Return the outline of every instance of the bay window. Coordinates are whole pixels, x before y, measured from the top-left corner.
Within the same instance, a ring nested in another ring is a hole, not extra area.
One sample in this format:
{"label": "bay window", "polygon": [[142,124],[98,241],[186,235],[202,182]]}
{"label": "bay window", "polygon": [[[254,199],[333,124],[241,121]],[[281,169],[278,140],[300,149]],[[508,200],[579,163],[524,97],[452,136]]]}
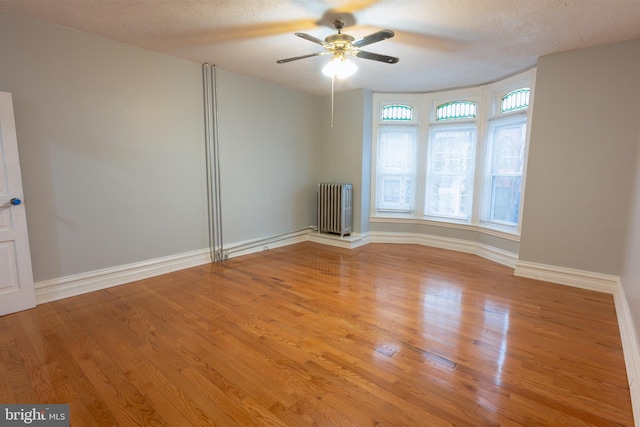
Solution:
{"label": "bay window", "polygon": [[523,197],[528,135],[529,108],[535,69],[496,83],[467,89],[423,94],[374,94],[373,134],[374,138],[371,218],[402,218],[425,221],[433,225],[441,223],[472,225],[479,229],[489,228],[516,235],[519,231],[521,205]]}

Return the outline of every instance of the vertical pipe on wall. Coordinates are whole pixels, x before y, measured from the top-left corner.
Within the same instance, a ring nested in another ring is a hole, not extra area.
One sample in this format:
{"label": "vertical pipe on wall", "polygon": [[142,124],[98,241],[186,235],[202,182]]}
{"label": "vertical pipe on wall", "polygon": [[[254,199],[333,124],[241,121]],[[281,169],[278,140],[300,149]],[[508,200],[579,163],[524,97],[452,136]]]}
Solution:
{"label": "vertical pipe on wall", "polygon": [[211,262],[217,262],[225,259],[223,247],[222,228],[220,170],[217,113],[218,109],[217,104],[217,87],[215,67],[205,63],[203,66],[203,75],[205,122],[207,189],[208,209],[209,243]]}
{"label": "vertical pipe on wall", "polygon": [[215,180],[217,207],[218,205],[217,214],[217,227],[219,239],[219,260],[227,259],[223,249],[222,218],[222,211],[221,202],[222,198],[221,193],[221,181],[219,140],[218,109],[217,84],[217,74],[213,66],[214,110],[214,125],[215,145],[214,143],[215,151],[215,167],[216,175]]}
{"label": "vertical pipe on wall", "polygon": [[213,227],[213,205],[212,192],[211,155],[212,143],[211,139],[212,131],[212,124],[210,112],[212,108],[211,91],[211,81],[209,71],[209,67],[206,63],[202,65],[203,79],[204,116],[205,134],[205,150],[207,189],[208,225],[208,241],[211,261],[214,262],[214,243],[215,239]]}

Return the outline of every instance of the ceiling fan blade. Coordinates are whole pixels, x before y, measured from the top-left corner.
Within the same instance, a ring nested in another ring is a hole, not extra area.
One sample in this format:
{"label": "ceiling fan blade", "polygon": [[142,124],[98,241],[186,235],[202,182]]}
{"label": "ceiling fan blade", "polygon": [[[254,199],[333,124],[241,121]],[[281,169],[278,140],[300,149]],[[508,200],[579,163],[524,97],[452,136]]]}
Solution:
{"label": "ceiling fan blade", "polygon": [[279,64],[291,62],[297,60],[303,59],[316,56],[324,55],[328,53],[329,52],[319,52],[311,54],[305,55],[278,60],[276,62]]}
{"label": "ceiling fan blade", "polygon": [[360,47],[364,46],[393,37],[395,34],[393,31],[386,29],[369,35],[359,39],[351,43],[351,46],[356,47]]}
{"label": "ceiling fan blade", "polygon": [[324,41],[317,38],[308,34],[304,33],[295,33],[295,35],[302,38],[307,40],[324,46]]}
{"label": "ceiling fan blade", "polygon": [[356,57],[373,60],[393,64],[399,62],[399,58],[390,56],[384,55],[363,51],[358,50],[354,54]]}

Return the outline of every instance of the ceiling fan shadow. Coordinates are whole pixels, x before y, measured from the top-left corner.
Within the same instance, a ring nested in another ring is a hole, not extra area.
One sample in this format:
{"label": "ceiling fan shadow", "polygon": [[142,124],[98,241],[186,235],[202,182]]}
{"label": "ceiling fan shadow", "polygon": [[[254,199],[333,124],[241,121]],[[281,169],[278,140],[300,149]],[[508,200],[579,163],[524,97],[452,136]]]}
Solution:
{"label": "ceiling fan shadow", "polygon": [[468,43],[462,40],[443,37],[419,32],[399,30],[395,30],[396,37],[394,41],[400,44],[446,52],[455,51],[463,49]]}
{"label": "ceiling fan shadow", "polygon": [[334,28],[334,22],[337,18],[347,26],[354,26],[357,21],[354,13],[369,8],[381,0],[354,0],[340,7],[326,10],[320,19],[316,20],[309,18],[285,21],[258,23],[251,25],[233,26],[211,29],[204,29],[185,34],[172,40],[176,44],[182,46],[197,46],[209,44],[241,41],[298,32],[306,30],[311,30],[322,27]]}
{"label": "ceiling fan shadow", "polygon": [[317,24],[315,20],[311,19],[301,19],[299,20],[274,22],[240,26],[234,26],[212,29],[205,29],[186,33],[176,38],[178,44],[182,46],[189,46],[242,41],[265,37],[287,34],[297,31],[317,28]]}
{"label": "ceiling fan shadow", "polygon": [[[368,9],[380,2],[380,0],[353,0],[341,5],[341,6],[330,9],[324,14],[329,16],[327,18],[336,19],[332,14],[352,14],[363,10]],[[328,20],[329,24],[331,23],[331,20]]]}

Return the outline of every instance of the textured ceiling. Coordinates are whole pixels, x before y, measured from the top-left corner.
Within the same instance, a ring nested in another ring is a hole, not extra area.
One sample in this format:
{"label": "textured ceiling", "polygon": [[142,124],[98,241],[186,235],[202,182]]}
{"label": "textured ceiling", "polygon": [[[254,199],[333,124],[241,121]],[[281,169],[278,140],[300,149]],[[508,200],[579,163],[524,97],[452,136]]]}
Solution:
{"label": "textured ceiling", "polygon": [[24,0],[12,1],[0,0],[0,11],[27,16],[200,63],[208,62],[220,68],[318,94],[330,92],[330,79],[319,72],[329,57],[320,56],[278,65],[275,60],[322,51],[322,47],[293,35],[294,32],[303,32],[322,39],[335,32],[330,23],[337,16],[346,21],[344,32],[359,38],[387,27],[396,33],[394,38],[369,45],[362,50],[400,57],[398,64],[389,64],[357,58],[358,72],[348,79],[336,83],[336,91],[365,87],[377,91],[428,91],[486,83],[531,67],[540,55],[640,38],[640,0],[354,0],[350,1],[272,0],[219,0],[215,1],[159,0]]}

